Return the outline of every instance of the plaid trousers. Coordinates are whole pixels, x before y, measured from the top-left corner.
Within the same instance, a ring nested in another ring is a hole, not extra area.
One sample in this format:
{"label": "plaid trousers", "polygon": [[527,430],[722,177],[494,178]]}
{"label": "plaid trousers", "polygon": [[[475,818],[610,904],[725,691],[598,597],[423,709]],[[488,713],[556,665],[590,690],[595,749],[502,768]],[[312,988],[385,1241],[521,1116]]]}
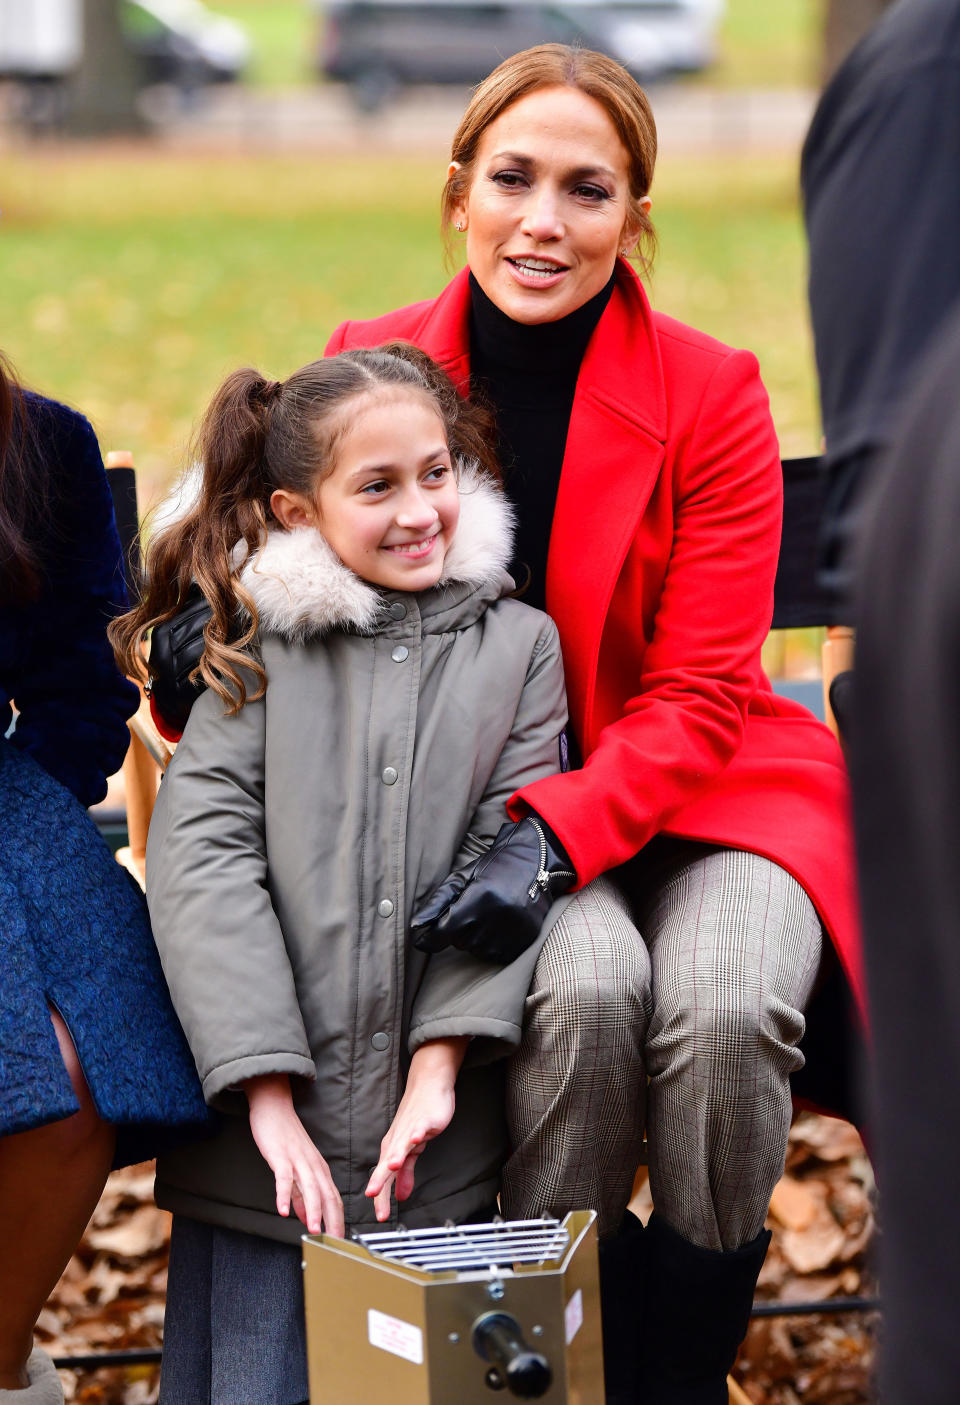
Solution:
{"label": "plaid trousers", "polygon": [[523,1037],[508,1070],[507,1113],[513,1150],[504,1170],[501,1203],[510,1219],[590,1207],[598,1210],[600,1235],[615,1232],[627,1206],[646,1131],[652,1199],[659,1214],[690,1242],[714,1250],[737,1249],[760,1233],[773,1189],[783,1170],[791,1112],[789,1075],[804,1065],[798,1046],[805,1026],[802,1012],[814,984],[822,948],[822,926],[810,900],[793,876],[756,854],[659,838],[630,864],[591,883],[572,898],[543,943],[526,1003]]}

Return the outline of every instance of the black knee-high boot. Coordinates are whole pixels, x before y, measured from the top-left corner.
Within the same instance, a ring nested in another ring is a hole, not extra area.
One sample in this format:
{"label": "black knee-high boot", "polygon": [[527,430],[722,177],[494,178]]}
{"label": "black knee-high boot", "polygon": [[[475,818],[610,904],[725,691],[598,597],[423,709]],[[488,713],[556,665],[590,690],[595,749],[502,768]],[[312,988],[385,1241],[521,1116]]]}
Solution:
{"label": "black knee-high boot", "polygon": [[745,1247],[729,1252],[710,1251],[690,1243],[654,1213],[645,1231],[647,1286],[642,1331],[642,1386],[638,1398],[645,1405],[728,1405],[726,1379],[748,1327],[756,1283],[771,1236],[765,1229]]}
{"label": "black knee-high boot", "polygon": [[606,1405],[639,1405],[639,1331],[645,1300],[645,1267],[644,1258],[645,1232],[641,1221],[627,1210],[618,1232],[599,1243],[599,1268]]}

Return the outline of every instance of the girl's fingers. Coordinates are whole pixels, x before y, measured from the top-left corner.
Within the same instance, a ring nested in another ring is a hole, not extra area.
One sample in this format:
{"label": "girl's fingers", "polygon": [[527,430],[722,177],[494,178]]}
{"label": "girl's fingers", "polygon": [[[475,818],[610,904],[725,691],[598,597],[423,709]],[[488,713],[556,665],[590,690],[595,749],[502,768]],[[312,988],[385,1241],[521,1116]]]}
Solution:
{"label": "girl's fingers", "polygon": [[323,1221],[323,1197],[315,1175],[311,1168],[302,1169],[300,1183],[301,1205],[298,1215],[310,1233],[320,1233]]}
{"label": "girl's fingers", "polygon": [[326,1233],[333,1237],[343,1238],[345,1233],[345,1226],[342,1200],[331,1178],[329,1187],[322,1197],[323,1211],[323,1222]]}
{"label": "girl's fingers", "polygon": [[306,1210],[302,1190],[298,1183],[294,1180],[292,1188],[292,1205],[293,1211],[297,1218],[309,1229],[310,1227],[307,1221]]}
{"label": "girl's fingers", "polygon": [[390,1174],[390,1170],[387,1162],[382,1158],[372,1172],[364,1194],[369,1197],[375,1197],[383,1187],[385,1181]]}
{"label": "girl's fingers", "polygon": [[393,1181],[392,1174],[374,1199],[375,1212],[378,1222],[383,1222],[389,1218],[391,1205],[391,1189]]}
{"label": "girl's fingers", "polygon": [[416,1161],[425,1149],[425,1144],[423,1143],[416,1147],[412,1148],[396,1176],[395,1191],[397,1200],[401,1201],[407,1199],[414,1189]]}
{"label": "girl's fingers", "polygon": [[283,1165],[275,1170],[275,1174],[277,1198],[277,1209],[280,1216],[288,1217],[290,1212],[291,1198],[293,1184],[292,1169],[287,1165]]}

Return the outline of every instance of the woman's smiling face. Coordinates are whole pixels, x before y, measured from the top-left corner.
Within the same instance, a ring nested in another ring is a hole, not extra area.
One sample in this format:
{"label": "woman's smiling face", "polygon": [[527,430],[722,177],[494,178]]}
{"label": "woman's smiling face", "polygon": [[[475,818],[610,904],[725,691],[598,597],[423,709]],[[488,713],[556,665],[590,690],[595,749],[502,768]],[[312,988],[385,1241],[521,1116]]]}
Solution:
{"label": "woman's smiling face", "polygon": [[598,102],[577,88],[556,86],[535,90],[506,109],[482,134],[467,195],[454,212],[456,222],[465,227],[468,264],[484,292],[507,316],[526,325],[555,321],[579,308],[603,288],[611,276],[618,252],[635,242],[629,214],[629,156],[608,114]]}

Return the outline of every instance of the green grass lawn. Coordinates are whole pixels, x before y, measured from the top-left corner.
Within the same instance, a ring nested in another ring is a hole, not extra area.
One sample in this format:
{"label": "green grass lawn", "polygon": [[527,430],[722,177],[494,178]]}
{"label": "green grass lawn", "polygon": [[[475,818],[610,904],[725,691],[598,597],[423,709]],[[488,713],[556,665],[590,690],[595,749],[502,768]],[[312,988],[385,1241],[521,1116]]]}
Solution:
{"label": "green grass lawn", "polygon": [[[437,223],[441,165],[422,159],[280,156],[193,157],[37,150],[24,160],[7,156],[0,164],[4,203],[0,234],[4,273],[4,347],[29,382],[84,409],[96,422],[103,446],[132,448],[142,469],[144,495],[154,494],[182,460],[191,427],[224,372],[249,361],[280,377],[320,353],[331,330],[343,317],[365,317],[437,292],[445,278]],[[815,445],[819,434],[804,302],[803,244],[796,207],[793,160],[756,158],[671,159],[656,180],[654,211],[661,239],[652,291],[657,305],[727,341],[753,348],[759,355],[785,451],[802,453]]]}
{"label": "green grass lawn", "polygon": [[728,0],[720,34],[720,62],[706,77],[707,81],[733,87],[755,87],[808,86],[817,84],[823,6],[820,0]]}
{"label": "green grass lawn", "polygon": [[250,81],[259,86],[282,87],[313,81],[314,51],[321,28],[322,14],[307,0],[205,0],[209,8],[235,19],[245,27],[252,42],[254,54],[249,75]]}
{"label": "green grass lawn", "polygon": [[[719,62],[703,79],[726,86],[772,87],[815,83],[822,6],[821,0],[728,0],[720,31]],[[258,85],[283,86],[312,81],[314,51],[322,25],[322,11],[307,0],[205,0],[211,8],[235,18],[246,27],[254,44],[255,56],[249,77]]]}

